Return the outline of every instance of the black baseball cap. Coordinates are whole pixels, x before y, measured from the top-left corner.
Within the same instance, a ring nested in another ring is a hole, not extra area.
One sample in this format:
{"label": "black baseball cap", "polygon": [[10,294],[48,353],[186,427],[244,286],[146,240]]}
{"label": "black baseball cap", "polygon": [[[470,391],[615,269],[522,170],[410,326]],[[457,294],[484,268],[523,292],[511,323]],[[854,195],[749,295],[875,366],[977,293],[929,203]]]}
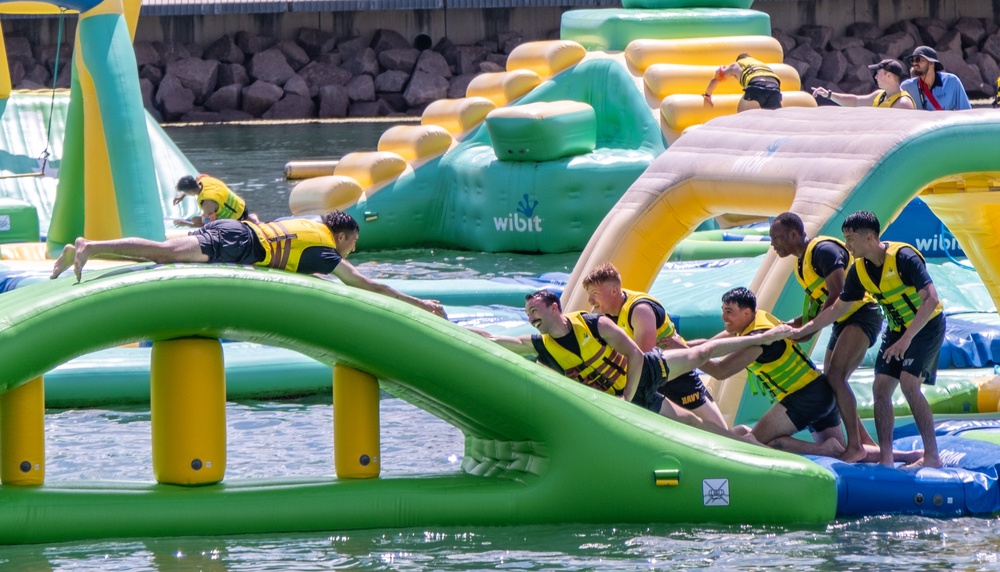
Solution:
{"label": "black baseball cap", "polygon": [[897,60],[891,59],[885,59],[877,63],[867,66],[869,70],[871,70],[873,74],[877,73],[879,69],[884,69],[888,72],[897,76],[901,81],[907,77],[907,75],[902,65]]}

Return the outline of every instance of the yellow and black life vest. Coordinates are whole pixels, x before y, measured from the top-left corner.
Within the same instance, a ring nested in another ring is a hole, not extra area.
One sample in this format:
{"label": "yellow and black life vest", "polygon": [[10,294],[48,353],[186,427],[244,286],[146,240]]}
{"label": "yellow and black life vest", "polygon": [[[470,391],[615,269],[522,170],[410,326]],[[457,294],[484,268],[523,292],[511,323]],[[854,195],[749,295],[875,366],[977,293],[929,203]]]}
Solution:
{"label": "yellow and black life vest", "polygon": [[[873,102],[873,107],[886,108],[891,108],[897,100],[905,98],[913,102],[912,98],[905,90],[901,90],[892,96],[887,96],[885,90],[878,90],[878,95]],[[915,103],[914,106],[916,108]]]}
{"label": "yellow and black life vest", "polygon": [[[625,301],[617,318],[617,325],[623,329],[630,338],[634,339],[634,330],[629,320],[631,312],[637,302],[645,300],[651,301],[661,305],[656,299],[646,293],[622,289],[622,291],[625,295]],[[665,322],[656,329],[656,339],[673,336],[676,331],[675,327],[670,318],[665,313]]]}
{"label": "yellow and black life vest", "polygon": [[317,246],[336,248],[336,242],[328,226],[322,223],[304,219],[290,219],[276,222],[258,224],[242,221],[257,234],[265,251],[265,258],[254,265],[288,270],[293,272],[297,270],[300,258],[306,248]]}
{"label": "yellow and black life vest", "polygon": [[[780,342],[784,344],[783,354],[777,359],[769,363],[752,362],[747,368],[761,388],[769,393],[775,400],[780,401],[790,394],[809,384],[821,375],[804,351],[793,341],[785,339]],[[780,321],[766,311],[757,310],[754,321],[739,335],[746,335],[755,331],[766,330],[779,325]]]}
{"label": "yellow and black life vest", "polygon": [[769,78],[780,84],[780,78],[765,64],[751,57],[747,56],[736,61],[742,68],[740,79],[741,86],[745,88],[752,80],[760,78]]}
{"label": "yellow and black life vest", "polygon": [[[882,308],[892,330],[899,331],[909,326],[920,307],[922,302],[918,292],[913,286],[905,285],[898,271],[896,255],[901,248],[909,247],[923,259],[923,255],[919,251],[908,244],[900,242],[886,242],[887,246],[885,260],[879,284],[875,284],[868,272],[863,260],[857,260],[854,265],[861,283],[867,291],[871,293]],[[943,311],[940,300],[930,318],[935,317]]]}
{"label": "yellow and black life vest", "polygon": [[621,394],[626,384],[626,358],[609,346],[596,339],[583,318],[585,312],[574,312],[566,315],[569,320],[580,351],[579,355],[571,352],[562,346],[549,334],[542,334],[543,344],[553,358],[562,369],[565,375],[586,385],[613,395]]}
{"label": "yellow and black life vest", "polygon": [[210,176],[202,174],[197,179],[201,186],[201,190],[198,195],[197,200],[200,208],[204,200],[211,200],[217,203],[218,207],[212,220],[221,219],[227,219],[240,220],[246,209],[245,201],[230,189],[220,180]]}
{"label": "yellow and black life vest", "polygon": [[[805,305],[802,316],[804,323],[816,317],[826,302],[829,294],[825,286],[825,279],[816,273],[812,259],[815,248],[822,242],[829,241],[837,244],[846,251],[844,243],[837,239],[831,237],[821,236],[811,239],[807,245],[800,267],[796,269],[795,276],[800,284],[806,292]],[[867,293],[862,300],[853,303],[849,312],[836,321],[842,322],[863,306],[876,300]],[[848,253],[848,269],[853,262],[853,257]]]}

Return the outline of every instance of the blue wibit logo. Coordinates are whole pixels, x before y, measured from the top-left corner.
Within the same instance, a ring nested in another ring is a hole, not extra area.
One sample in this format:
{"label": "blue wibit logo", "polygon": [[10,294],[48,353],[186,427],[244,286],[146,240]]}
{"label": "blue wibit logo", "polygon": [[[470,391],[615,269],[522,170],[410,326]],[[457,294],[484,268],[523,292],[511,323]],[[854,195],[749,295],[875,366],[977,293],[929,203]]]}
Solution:
{"label": "blue wibit logo", "polygon": [[530,207],[528,205],[530,200],[528,194],[523,194],[523,200],[518,200],[518,205],[517,212],[522,215],[526,217],[531,217],[535,209],[539,203],[536,199]]}

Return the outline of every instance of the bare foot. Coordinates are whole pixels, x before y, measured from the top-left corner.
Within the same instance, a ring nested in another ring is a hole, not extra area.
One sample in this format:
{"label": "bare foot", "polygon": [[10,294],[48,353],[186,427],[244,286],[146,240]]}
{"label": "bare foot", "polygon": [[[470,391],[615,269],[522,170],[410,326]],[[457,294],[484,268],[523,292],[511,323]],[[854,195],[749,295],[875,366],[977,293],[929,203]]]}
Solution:
{"label": "bare foot", "polygon": [[868,454],[864,447],[854,444],[849,444],[846,450],[838,456],[838,459],[847,463],[856,463],[865,460]]}
{"label": "bare foot", "polygon": [[73,263],[74,269],[74,273],[78,282],[80,282],[82,277],[82,270],[89,257],[88,247],[89,241],[81,237],[75,241],[75,250],[76,252]]}
{"label": "bare foot", "polygon": [[917,468],[921,467],[940,468],[944,465],[940,462],[940,458],[936,456],[932,457],[922,454],[920,458],[906,465],[907,468]]}
{"label": "bare foot", "polygon": [[909,464],[920,462],[924,455],[924,450],[902,451],[894,450],[893,453],[894,461]]}
{"label": "bare foot", "polygon": [[75,246],[71,244],[67,244],[53,266],[53,271],[49,279],[54,279],[56,278],[72,265],[75,259],[76,251]]}
{"label": "bare foot", "polygon": [[817,444],[817,450],[816,455],[838,458],[844,453],[844,449],[840,443],[833,439],[828,439],[823,442]]}

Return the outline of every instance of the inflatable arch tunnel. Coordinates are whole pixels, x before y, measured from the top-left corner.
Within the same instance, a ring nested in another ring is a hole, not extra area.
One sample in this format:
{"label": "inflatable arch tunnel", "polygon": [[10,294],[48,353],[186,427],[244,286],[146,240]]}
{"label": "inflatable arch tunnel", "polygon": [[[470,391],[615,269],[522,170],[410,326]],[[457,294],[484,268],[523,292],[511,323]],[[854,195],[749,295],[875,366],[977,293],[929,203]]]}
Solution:
{"label": "inflatable arch tunnel", "polygon": [[[151,146],[139,84],[132,42],[141,2],[136,0],[71,1],[65,2],[0,2],[0,14],[57,14],[64,10],[79,14],[72,66],[71,91],[56,201],[48,234],[49,254],[58,253],[62,246],[80,236],[97,239],[137,236],[153,239],[164,239],[163,215]],[[5,100],[10,94],[10,77],[5,58],[0,73],[0,94]]]}
{"label": "inflatable arch tunnel", "polygon": [[[1000,160],[995,147],[1000,133],[1000,116],[993,110],[931,113],[912,111],[825,107],[817,109],[787,108],[772,112],[753,111],[714,120],[680,137],[630,188],[602,222],[575,267],[569,283],[578,285],[583,275],[602,262],[613,262],[621,271],[625,287],[646,291],[674,247],[706,218],[726,214],[773,216],[789,210],[802,217],[809,236],[825,235],[841,237],[840,226],[847,215],[860,210],[873,211],[886,228],[912,198],[919,196],[953,233],[983,280],[995,303],[1000,302]],[[757,293],[760,305],[787,319],[800,314],[803,293],[792,275],[792,259],[781,260],[770,250],[750,286]],[[718,401],[729,418],[742,419],[737,411],[744,395],[745,376],[723,382]],[[583,309],[587,294],[577,286],[564,292],[564,305],[570,309]]]}
{"label": "inflatable arch tunnel", "polygon": [[[466,436],[465,457],[459,471],[405,478],[232,480],[196,487],[149,483],[93,482],[44,483],[40,486],[0,485],[0,543],[51,542],[85,538],[221,534],[446,525],[493,525],[571,522],[825,522],[835,515],[837,496],[833,474],[804,458],[750,445],[686,427],[557,375],[445,320],[389,298],[291,273],[211,265],[134,265],[90,273],[80,285],[67,278],[35,284],[3,295],[8,302],[0,311],[0,363],[6,364],[0,377],[0,398],[61,362],[91,351],[139,339],[168,340],[189,336],[257,341],[293,349],[327,363],[335,361],[377,377],[386,389],[460,428]],[[812,499],[809,503],[758,503],[761,494]],[[253,312],[217,313],[218,306],[248,306]],[[720,490],[725,480],[726,498],[705,492]]]}

